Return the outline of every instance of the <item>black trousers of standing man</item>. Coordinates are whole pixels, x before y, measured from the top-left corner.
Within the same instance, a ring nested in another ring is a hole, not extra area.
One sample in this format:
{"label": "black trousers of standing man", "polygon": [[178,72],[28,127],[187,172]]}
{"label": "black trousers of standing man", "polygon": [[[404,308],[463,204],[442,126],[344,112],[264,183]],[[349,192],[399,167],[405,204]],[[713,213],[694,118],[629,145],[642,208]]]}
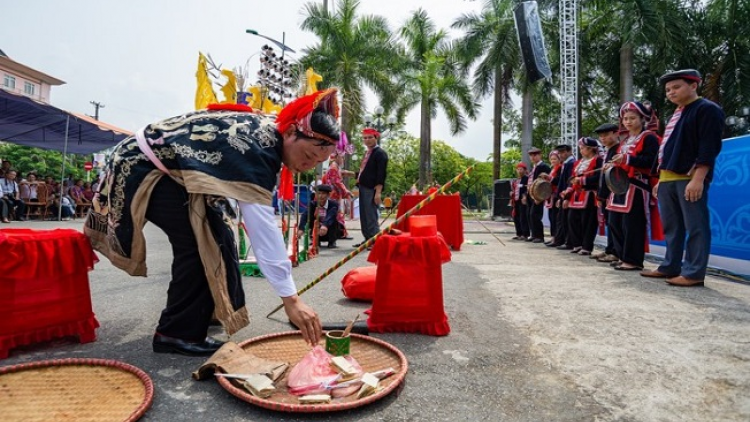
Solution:
{"label": "black trousers of standing man", "polygon": [[[146,219],[163,230],[167,236],[173,250],[172,276],[167,293],[167,303],[161,315],[156,331],[160,334],[188,341],[200,342],[205,340],[214,308],[214,303],[199,252],[196,238],[190,223],[190,215],[189,196],[185,188],[165,175],[155,186],[150,198],[146,214]],[[221,211],[206,205],[206,216],[215,240],[219,245],[226,268],[227,282],[230,299],[235,310],[245,305],[245,298],[241,280],[236,244],[233,232],[224,223]]]}
{"label": "black trousers of standing man", "polygon": [[532,238],[537,239],[544,240],[544,228],[542,220],[543,218],[543,211],[545,206],[544,202],[537,204],[530,196],[527,198],[528,210],[528,216],[529,226]]}

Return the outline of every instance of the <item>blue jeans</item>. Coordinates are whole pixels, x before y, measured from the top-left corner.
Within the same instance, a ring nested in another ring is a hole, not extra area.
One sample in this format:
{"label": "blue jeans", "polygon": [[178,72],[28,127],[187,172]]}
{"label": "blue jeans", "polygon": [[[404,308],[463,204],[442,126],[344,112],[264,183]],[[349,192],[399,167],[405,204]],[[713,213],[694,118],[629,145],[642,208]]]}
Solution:
{"label": "blue jeans", "polygon": [[689,181],[662,182],[658,186],[658,200],[664,231],[666,243],[666,251],[664,260],[657,270],[662,273],[669,275],[675,275],[679,274],[688,279],[701,280],[705,278],[710,253],[711,237],[710,219],[708,205],[708,196],[709,184],[705,182],[702,198],[695,202],[690,202],[685,199],[685,189]]}

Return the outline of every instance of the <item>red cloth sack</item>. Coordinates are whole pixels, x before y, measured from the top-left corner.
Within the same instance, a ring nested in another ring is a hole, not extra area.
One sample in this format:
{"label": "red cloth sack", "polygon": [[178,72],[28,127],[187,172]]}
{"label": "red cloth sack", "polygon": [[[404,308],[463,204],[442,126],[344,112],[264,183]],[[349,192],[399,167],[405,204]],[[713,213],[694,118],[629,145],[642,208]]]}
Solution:
{"label": "red cloth sack", "polygon": [[342,287],[342,291],[345,297],[355,300],[372,301],[375,294],[375,287],[377,266],[368,266],[353,269],[347,273],[341,281]]}

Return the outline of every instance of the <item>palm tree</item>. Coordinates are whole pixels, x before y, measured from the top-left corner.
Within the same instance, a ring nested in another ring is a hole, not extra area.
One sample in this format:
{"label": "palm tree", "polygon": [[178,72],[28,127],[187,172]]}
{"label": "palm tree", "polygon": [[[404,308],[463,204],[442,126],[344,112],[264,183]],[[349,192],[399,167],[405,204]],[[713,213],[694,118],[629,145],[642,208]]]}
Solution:
{"label": "palm tree", "polygon": [[[702,19],[698,26],[704,30],[695,34],[697,45],[704,47],[698,51],[695,58],[705,76],[705,82],[703,93],[706,97],[722,105],[729,116],[743,106],[747,106],[750,101],[750,55],[750,30],[747,25],[738,23],[750,20],[750,5],[747,1],[733,0],[712,0],[707,3],[703,12],[699,15]],[[731,21],[737,24],[726,24]]]}
{"label": "palm tree", "polygon": [[511,106],[510,94],[513,90],[516,73],[520,68],[520,56],[518,39],[513,19],[513,9],[516,3],[512,0],[486,0],[480,14],[473,13],[460,15],[451,27],[464,30],[466,34],[456,43],[458,47],[457,53],[462,60],[465,70],[477,63],[473,76],[473,91],[478,98],[493,94],[493,167],[492,174],[493,180],[500,178],[502,137],[503,108]]}
{"label": "palm tree", "polygon": [[599,44],[598,50],[600,54],[594,57],[599,61],[598,67],[610,76],[611,80],[619,82],[619,99],[620,103],[634,99],[634,69],[638,63],[638,73],[644,73],[647,69],[657,73],[662,72],[683,52],[686,23],[680,7],[680,0],[625,0],[614,2],[607,0],[584,0],[582,4],[583,24],[582,33],[587,38],[583,43]]}
{"label": "palm tree", "polygon": [[305,67],[312,66],[324,77],[323,83],[328,86],[337,86],[343,95],[341,117],[343,130],[350,133],[356,124],[360,123],[365,109],[363,90],[366,85],[380,96],[381,102],[386,108],[394,102],[395,92],[391,74],[383,63],[387,63],[396,53],[393,43],[392,34],[385,19],[375,15],[357,16],[357,10],[360,3],[356,0],[340,0],[337,4],[335,12],[330,12],[324,4],[319,2],[310,2],[305,5],[304,18],[300,28],[313,32],[319,37],[320,42],[304,50],[305,55],[300,61]]}
{"label": "palm tree", "polygon": [[431,162],[431,121],[436,117],[438,108],[442,109],[449,121],[451,133],[455,135],[466,130],[466,116],[475,120],[479,105],[472,96],[471,90],[461,70],[453,47],[448,40],[447,33],[443,30],[436,30],[435,25],[422,8],[416,10],[399,32],[404,45],[405,61],[399,65],[401,85],[395,113],[401,118],[410,110],[419,106],[421,111],[420,124],[420,153],[419,186],[423,187],[432,181]]}

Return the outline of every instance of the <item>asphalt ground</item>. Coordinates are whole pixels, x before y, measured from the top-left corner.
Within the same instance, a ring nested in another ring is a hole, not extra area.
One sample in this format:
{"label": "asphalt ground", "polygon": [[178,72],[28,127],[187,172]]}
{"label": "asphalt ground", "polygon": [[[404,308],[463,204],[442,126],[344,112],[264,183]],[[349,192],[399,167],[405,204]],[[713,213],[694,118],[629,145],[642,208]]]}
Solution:
{"label": "asphalt ground", "polygon": [[[90,274],[94,311],[101,325],[96,342],[80,345],[73,339],[61,339],[14,349],[1,365],[68,357],[113,359],[135,365],[149,374],[155,385],[154,402],[142,421],[288,421],[309,420],[426,421],[750,421],[750,286],[710,276],[704,288],[675,288],[661,281],[642,278],[636,273],[620,272],[586,258],[524,242],[511,241],[512,227],[502,222],[478,222],[465,218],[465,244],[443,268],[445,310],[451,326],[451,334],[442,338],[416,334],[371,334],[403,350],[410,364],[403,388],[377,402],[354,410],[324,414],[280,413],[259,408],[231,396],[215,380],[195,381],[189,376],[205,359],[152,353],[150,340],[163,305],[170,276],[171,252],[165,236],[153,226],[147,226],[149,278],[130,277],[103,259]],[[359,255],[302,296],[326,322],[343,322],[369,307],[367,303],[348,301],[340,291],[340,280],[348,270],[366,265],[366,254]],[[290,329],[282,310],[269,319],[264,316],[280,302],[264,279],[247,277],[244,284],[252,323],[231,338],[236,341]],[[322,249],[320,256],[293,269],[298,288],[304,286],[352,250],[351,244],[362,240],[355,221],[348,225],[355,240],[339,242],[340,249]],[[45,229],[60,227],[80,229],[82,221],[14,223],[9,226]],[[218,328],[210,333],[222,339],[223,333]],[[488,230],[503,240],[504,247]]]}

